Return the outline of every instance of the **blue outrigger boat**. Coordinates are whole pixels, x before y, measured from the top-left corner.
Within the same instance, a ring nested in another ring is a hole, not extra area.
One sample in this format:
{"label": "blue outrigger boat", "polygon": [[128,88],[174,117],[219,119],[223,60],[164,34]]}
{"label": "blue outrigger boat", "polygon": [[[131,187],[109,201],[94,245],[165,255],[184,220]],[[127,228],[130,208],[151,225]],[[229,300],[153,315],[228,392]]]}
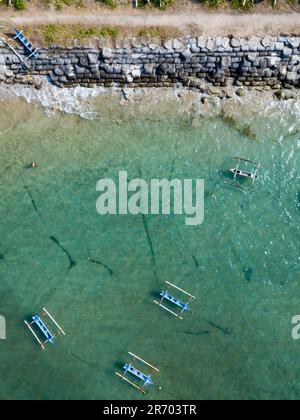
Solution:
{"label": "blue outrigger boat", "polygon": [[[179,318],[179,319],[183,319],[182,314],[187,311],[191,311],[189,304],[195,297],[189,293],[182,289],[167,281],[165,283],[170,287],[175,288],[189,297],[189,299],[187,303],[185,303],[169,293],[167,289],[167,291],[161,291],[160,295],[161,299],[158,303],[155,299],[154,301],[155,305],[156,304],[173,315]],[[166,300],[172,303],[181,309],[180,313],[179,314],[171,310],[162,304],[162,303],[165,299]]]}
{"label": "blue outrigger boat", "polygon": [[29,53],[30,54],[26,59],[26,60],[32,57],[32,56],[37,57],[37,55],[38,49],[35,49],[24,36],[23,33],[24,29],[23,27],[22,31],[18,31],[17,29],[14,29],[14,31],[16,35],[14,38],[19,40]]}
{"label": "blue outrigger boat", "polygon": [[47,340],[47,342],[54,344],[54,342],[55,336],[53,335],[52,334],[48,328],[44,323],[41,318],[37,315],[36,315],[32,317],[33,321],[41,331],[46,338]]}
{"label": "blue outrigger boat", "polygon": [[[42,315],[34,315],[31,322],[29,324],[25,319],[25,323],[31,332],[42,348],[45,351],[45,346],[48,342],[55,345],[55,339],[56,335],[61,334],[65,335],[66,334],[49,312],[44,308],[43,309]],[[46,317],[51,320],[52,324],[57,328],[56,334],[52,334],[50,330],[45,323],[42,318]],[[37,334],[33,328],[35,326],[39,331],[47,340],[43,341],[39,338]]]}
{"label": "blue outrigger boat", "polygon": [[144,384],[143,386],[149,385],[153,385],[153,382],[150,375],[147,376],[130,364],[125,364],[124,367],[124,374],[125,376],[127,372],[129,372],[133,375],[140,379],[144,382]]}
{"label": "blue outrigger boat", "polygon": [[[158,369],[139,357],[134,354],[130,352],[129,351],[129,355],[133,357],[133,362],[129,363],[126,363],[123,368],[124,368],[124,373],[122,376],[120,373],[116,372],[117,377],[118,376],[134,387],[140,391],[145,394],[146,392],[144,388],[148,385],[154,385],[150,373],[149,375],[142,373],[139,369],[135,368],[132,364],[135,360],[137,360],[151,368],[153,372],[159,372],[159,370]],[[128,373],[143,381],[143,387],[139,386],[132,381],[126,378],[125,375]]]}
{"label": "blue outrigger boat", "polygon": [[161,295],[163,299],[165,299],[178,306],[183,310],[181,311],[189,311],[191,310],[188,304],[183,302],[171,295],[167,292],[162,291],[160,294]]}

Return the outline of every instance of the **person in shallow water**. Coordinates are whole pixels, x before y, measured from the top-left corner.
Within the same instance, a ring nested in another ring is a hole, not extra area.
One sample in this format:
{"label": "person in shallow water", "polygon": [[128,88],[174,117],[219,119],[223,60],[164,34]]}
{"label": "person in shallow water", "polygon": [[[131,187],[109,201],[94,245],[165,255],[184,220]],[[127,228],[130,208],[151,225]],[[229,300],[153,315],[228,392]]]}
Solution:
{"label": "person in shallow water", "polygon": [[33,162],[31,163],[24,168],[26,169],[34,169],[38,167],[38,164],[35,162]]}

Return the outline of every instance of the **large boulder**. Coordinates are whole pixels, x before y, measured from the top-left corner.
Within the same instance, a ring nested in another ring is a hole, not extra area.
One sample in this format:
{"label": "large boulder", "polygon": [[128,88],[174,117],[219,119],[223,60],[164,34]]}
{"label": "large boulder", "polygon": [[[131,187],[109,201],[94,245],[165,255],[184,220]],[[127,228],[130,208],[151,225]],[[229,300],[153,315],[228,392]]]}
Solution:
{"label": "large boulder", "polygon": [[258,54],[256,53],[250,53],[248,54],[247,55],[247,60],[251,62],[251,63],[256,61],[258,57]]}
{"label": "large boulder", "polygon": [[5,75],[6,70],[6,66],[5,57],[2,55],[0,55],[0,73],[1,77],[3,75]]}
{"label": "large boulder", "polygon": [[147,74],[153,74],[154,68],[154,64],[148,63],[147,62],[144,66],[144,73]]}
{"label": "large boulder", "polygon": [[230,41],[230,45],[234,48],[237,48],[241,47],[241,42],[240,40],[236,38],[232,38]]}
{"label": "large boulder", "polygon": [[99,63],[99,56],[96,54],[88,54],[87,59],[88,57],[88,61],[90,65],[94,65]]}
{"label": "large boulder", "polygon": [[182,41],[178,39],[175,39],[173,43],[173,46],[175,50],[183,50],[184,47]]}
{"label": "large boulder", "polygon": [[158,68],[158,73],[162,75],[163,75],[167,74],[170,68],[170,64],[166,63],[161,63],[159,67]]}
{"label": "large boulder", "polygon": [[190,48],[186,49],[181,53],[181,55],[182,57],[185,62],[191,61],[190,60],[192,56],[192,53],[190,49]]}
{"label": "large boulder", "polygon": [[262,43],[263,47],[268,48],[272,48],[270,47],[274,46],[274,39],[272,37],[268,36],[267,36],[262,39]]}
{"label": "large boulder", "polygon": [[243,88],[239,88],[238,90],[237,88],[236,94],[240,97],[244,97],[246,94],[245,90]]}
{"label": "large boulder", "polygon": [[192,44],[191,47],[191,52],[194,53],[200,53],[201,50],[200,49],[197,45],[198,44]]}
{"label": "large boulder", "polygon": [[291,82],[295,82],[297,80],[298,76],[296,72],[287,72],[287,76],[286,77],[287,81]]}
{"label": "large boulder", "polygon": [[288,58],[292,56],[293,52],[294,51],[290,48],[285,47],[283,50],[283,57]]}
{"label": "large boulder", "polygon": [[135,48],[140,48],[142,47],[142,43],[140,38],[133,38],[132,41],[132,46]]}
{"label": "large boulder", "polygon": [[275,57],[271,57],[267,60],[269,60],[269,65],[271,68],[275,68],[279,67],[281,61],[282,60],[278,57],[273,56]]}
{"label": "large boulder", "polygon": [[209,39],[207,42],[207,46],[206,47],[209,51],[213,51],[215,48],[215,43],[213,39]]}
{"label": "large boulder", "polygon": [[222,57],[221,63],[221,67],[223,68],[227,68],[230,67],[231,63],[231,57],[229,56],[226,56]]}
{"label": "large boulder", "polygon": [[141,76],[141,70],[139,69],[133,69],[131,73],[131,74],[134,80],[135,79],[139,79]]}
{"label": "large boulder", "polygon": [[300,38],[298,37],[294,38],[294,37],[290,38],[289,39],[289,43],[292,48],[299,48],[300,44]]}
{"label": "large boulder", "polygon": [[260,39],[256,37],[254,37],[250,39],[248,45],[249,43],[249,48],[251,52],[256,52],[261,50],[262,49],[262,45]]}
{"label": "large boulder", "polygon": [[265,69],[268,67],[268,60],[265,58],[261,58],[259,61],[259,68],[264,70]]}
{"label": "large boulder", "polygon": [[112,58],[113,54],[111,49],[106,47],[104,48],[103,48],[102,52],[102,56],[104,59],[108,59]]}
{"label": "large boulder", "polygon": [[59,67],[56,67],[54,70],[54,74],[58,76],[64,76],[65,73],[63,69]]}
{"label": "large boulder", "polygon": [[174,49],[173,48],[173,40],[168,40],[164,43],[164,47],[168,50]]}
{"label": "large boulder", "polygon": [[207,42],[207,38],[205,37],[198,37],[197,42],[199,48],[202,49],[206,49]]}

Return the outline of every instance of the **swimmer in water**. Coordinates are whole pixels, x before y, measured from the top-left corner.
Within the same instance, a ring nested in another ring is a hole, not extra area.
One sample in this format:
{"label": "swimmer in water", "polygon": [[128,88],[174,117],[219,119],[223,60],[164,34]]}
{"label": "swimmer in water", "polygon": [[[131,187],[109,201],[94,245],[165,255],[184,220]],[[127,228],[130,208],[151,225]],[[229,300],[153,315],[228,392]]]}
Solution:
{"label": "swimmer in water", "polygon": [[38,166],[39,165],[35,162],[30,163],[29,165],[25,166],[24,170],[25,169],[36,169]]}

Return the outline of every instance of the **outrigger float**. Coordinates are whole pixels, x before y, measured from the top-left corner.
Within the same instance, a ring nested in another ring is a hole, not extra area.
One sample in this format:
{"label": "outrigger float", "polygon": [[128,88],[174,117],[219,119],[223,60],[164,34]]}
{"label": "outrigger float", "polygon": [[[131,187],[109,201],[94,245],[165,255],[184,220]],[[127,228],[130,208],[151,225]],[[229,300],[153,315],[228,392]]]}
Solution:
{"label": "outrigger float", "polygon": [[[32,322],[28,323],[26,320],[24,321],[26,325],[29,329],[44,351],[47,343],[55,344],[55,339],[59,334],[66,335],[64,331],[50,313],[44,308],[41,315],[36,315],[32,317]],[[54,335],[42,319],[47,317],[51,322],[57,329]],[[39,333],[47,339],[44,341],[38,336],[34,329],[34,325],[37,328]]]}
{"label": "outrigger float", "polygon": [[[183,320],[183,316],[184,312],[188,311],[192,311],[189,305],[192,300],[196,298],[191,294],[175,285],[167,281],[165,283],[170,287],[175,289],[183,293],[188,296],[188,301],[189,302],[185,303],[177,298],[170,294],[169,295],[168,288],[166,291],[162,291],[160,294],[161,298],[159,302],[155,300],[154,299],[154,303],[168,312],[180,319]],[[177,313],[166,307],[163,303],[164,300],[167,300],[181,309],[180,313]]]}
{"label": "outrigger float", "polygon": [[[144,394],[146,394],[146,392],[145,387],[149,385],[154,385],[153,380],[152,382],[151,374],[146,374],[140,371],[140,370],[133,366],[133,364],[136,360],[140,362],[148,367],[150,367],[152,371],[152,373],[156,373],[160,371],[157,368],[152,365],[131,352],[127,352],[133,359],[131,362],[127,363],[123,366],[124,371],[123,375],[118,372],[115,372],[117,376]],[[142,381],[143,381],[143,385],[141,386],[138,385],[134,382],[126,377],[124,376],[128,373]]]}
{"label": "outrigger float", "polygon": [[[250,179],[252,180],[252,184],[253,186],[258,178],[258,171],[262,165],[258,162],[257,162],[247,159],[240,157],[233,157],[237,162],[237,163],[236,167],[229,170],[234,176],[233,182],[229,182],[232,186],[237,188],[244,189],[250,189],[243,186],[239,183],[237,181],[238,178]],[[252,163],[254,166],[253,170],[251,171],[240,169],[240,165],[242,161],[243,162]]]}

